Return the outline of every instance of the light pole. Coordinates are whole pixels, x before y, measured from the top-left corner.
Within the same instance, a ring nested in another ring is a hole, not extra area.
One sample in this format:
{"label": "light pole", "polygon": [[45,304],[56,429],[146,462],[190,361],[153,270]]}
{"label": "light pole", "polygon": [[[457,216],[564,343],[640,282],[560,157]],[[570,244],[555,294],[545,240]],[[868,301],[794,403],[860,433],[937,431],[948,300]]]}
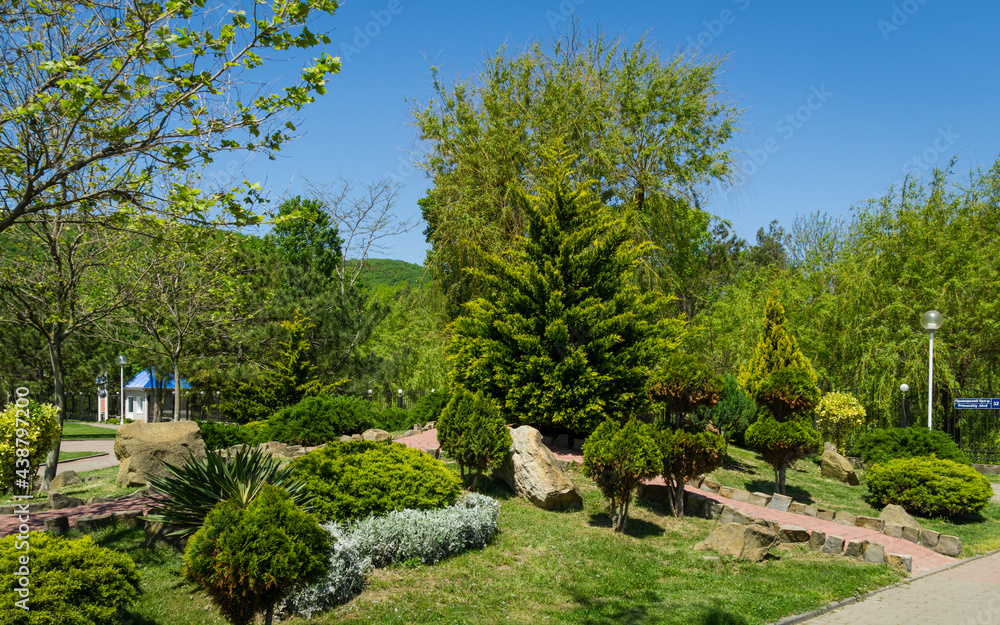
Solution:
{"label": "light pole", "polygon": [[397,407],[400,409],[404,408],[403,407],[403,391],[402,389],[398,389],[398,396]]}
{"label": "light pole", "polygon": [[900,390],[902,394],[901,413],[901,427],[907,427],[906,409],[906,394],[910,387],[904,383],[900,385]]}
{"label": "light pole", "polygon": [[125,425],[124,400],[123,371],[125,364],[127,364],[127,358],[123,355],[119,355],[116,360],[117,364],[120,366],[120,410],[119,419],[120,425]]}
{"label": "light pole", "polygon": [[929,349],[929,370],[928,393],[928,429],[933,430],[932,417],[933,377],[934,332],[935,330],[940,328],[943,322],[943,317],[938,311],[932,310],[923,314],[920,319],[922,327],[930,332]]}

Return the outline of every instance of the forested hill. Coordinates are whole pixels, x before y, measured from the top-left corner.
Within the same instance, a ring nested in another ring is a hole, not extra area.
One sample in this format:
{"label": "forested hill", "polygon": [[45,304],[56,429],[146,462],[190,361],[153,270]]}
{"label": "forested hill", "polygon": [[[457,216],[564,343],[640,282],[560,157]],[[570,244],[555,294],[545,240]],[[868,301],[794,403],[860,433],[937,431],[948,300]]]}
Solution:
{"label": "forested hill", "polygon": [[430,279],[422,266],[400,260],[386,259],[366,259],[366,266],[362,278],[367,285],[371,287],[383,286],[394,287],[402,286],[406,284],[414,288],[418,288]]}

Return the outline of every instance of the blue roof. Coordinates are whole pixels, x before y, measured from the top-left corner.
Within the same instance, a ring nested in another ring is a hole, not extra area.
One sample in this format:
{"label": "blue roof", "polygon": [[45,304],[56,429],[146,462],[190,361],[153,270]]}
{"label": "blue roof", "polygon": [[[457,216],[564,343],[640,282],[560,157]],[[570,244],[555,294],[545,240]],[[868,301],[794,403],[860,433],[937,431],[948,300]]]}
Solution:
{"label": "blue roof", "polygon": [[[142,371],[124,385],[126,389],[149,388],[153,388],[152,378],[149,369]],[[174,388],[173,375],[167,377],[163,386],[165,388]],[[190,389],[191,385],[186,380],[181,379],[181,389]]]}

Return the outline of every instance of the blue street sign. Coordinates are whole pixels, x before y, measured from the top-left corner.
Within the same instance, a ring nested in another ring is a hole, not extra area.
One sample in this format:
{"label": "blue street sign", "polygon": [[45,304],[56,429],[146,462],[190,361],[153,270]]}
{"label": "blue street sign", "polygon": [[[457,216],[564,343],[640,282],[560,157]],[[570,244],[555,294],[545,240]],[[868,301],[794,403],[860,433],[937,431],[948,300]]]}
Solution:
{"label": "blue street sign", "polygon": [[975,409],[1000,410],[1000,398],[963,398],[954,400],[954,409]]}

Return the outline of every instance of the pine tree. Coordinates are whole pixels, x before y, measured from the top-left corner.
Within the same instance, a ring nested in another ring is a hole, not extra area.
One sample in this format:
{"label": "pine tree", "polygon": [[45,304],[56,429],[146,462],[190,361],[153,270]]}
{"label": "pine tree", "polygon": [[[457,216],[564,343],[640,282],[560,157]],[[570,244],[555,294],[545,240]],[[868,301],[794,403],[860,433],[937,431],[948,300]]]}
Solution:
{"label": "pine tree", "polygon": [[625,420],[647,407],[646,386],[650,368],[659,358],[668,332],[680,333],[678,321],[664,317],[666,299],[657,293],[642,294],[634,284],[634,272],[649,244],[636,244],[630,232],[628,211],[606,207],[594,196],[591,183],[574,184],[563,153],[550,153],[543,186],[537,197],[520,192],[517,197],[527,221],[526,234],[508,254],[485,254],[481,268],[472,271],[487,286],[488,296],[474,300],[451,326],[453,339],[447,350],[454,366],[451,374],[456,385],[494,397],[504,413],[516,420],[587,434],[608,416]]}
{"label": "pine tree", "polygon": [[817,380],[809,359],[802,354],[794,335],[789,334],[785,327],[785,312],[774,291],[766,303],[764,319],[764,328],[751,360],[740,372],[738,380],[751,396],[755,396],[762,381],[775,371],[786,368],[799,369],[807,373],[815,387]]}

